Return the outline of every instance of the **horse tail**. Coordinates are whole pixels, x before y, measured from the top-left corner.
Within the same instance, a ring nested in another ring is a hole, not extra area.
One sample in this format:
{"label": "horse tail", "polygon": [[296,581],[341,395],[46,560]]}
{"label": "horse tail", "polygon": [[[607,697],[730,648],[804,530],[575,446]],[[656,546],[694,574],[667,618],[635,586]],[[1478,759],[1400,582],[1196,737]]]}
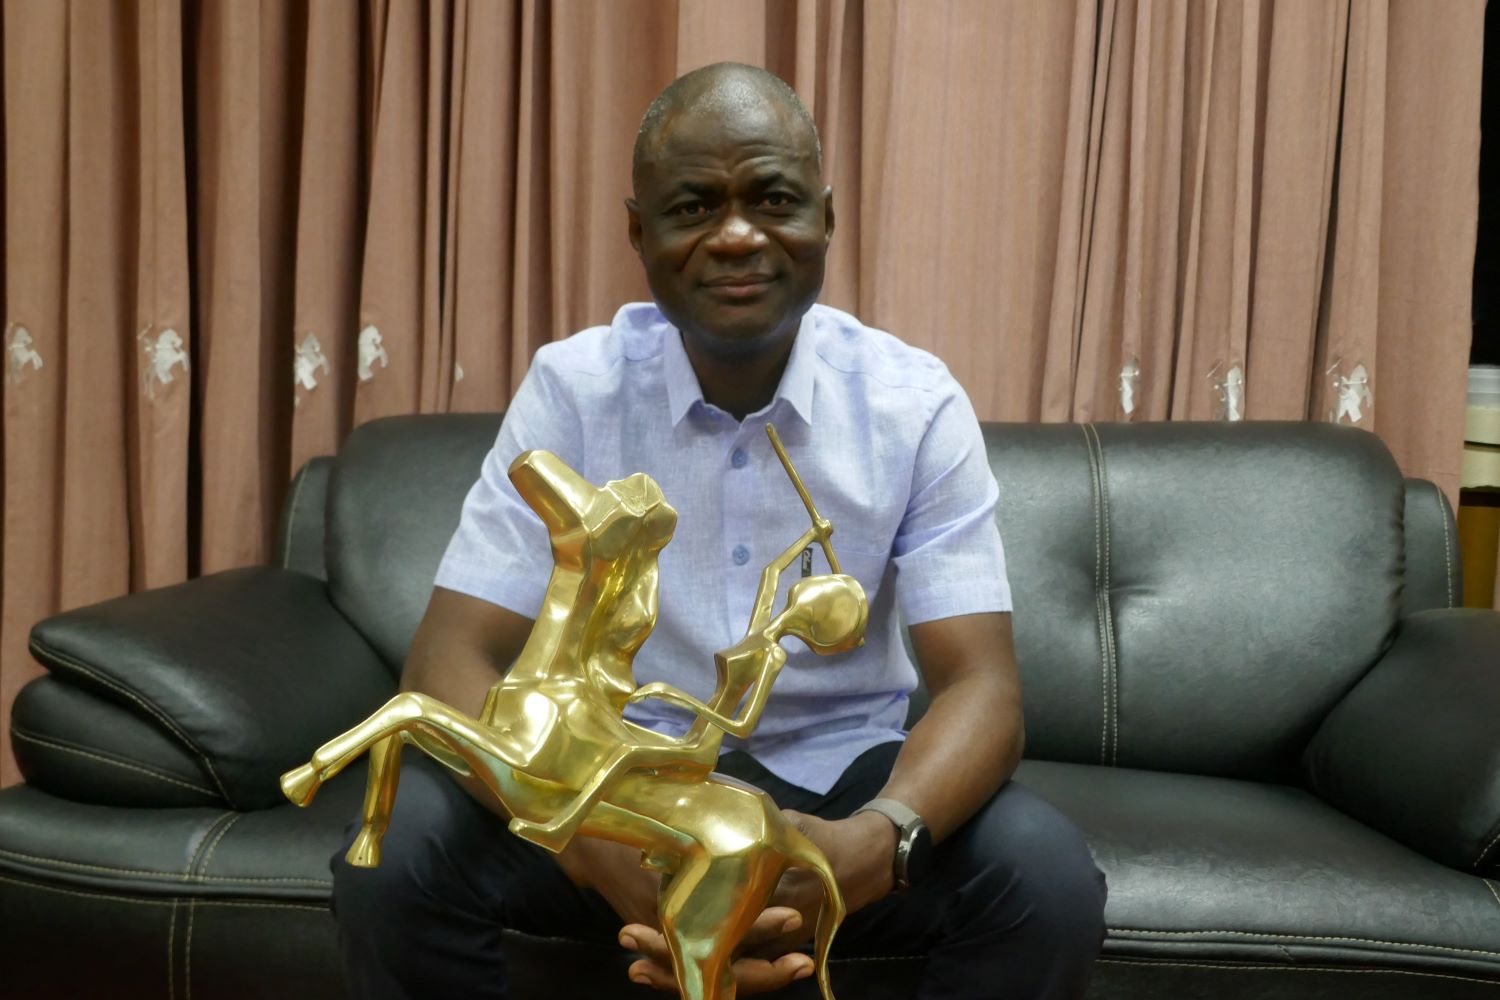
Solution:
{"label": "horse tail", "polygon": [[826,858],[806,836],[793,827],[791,849],[788,853],[789,867],[806,868],[818,876],[824,890],[824,901],[819,913],[815,930],[814,949],[815,970],[823,1000],[835,1000],[831,985],[828,962],[834,936],[845,915],[845,906],[835,878]]}

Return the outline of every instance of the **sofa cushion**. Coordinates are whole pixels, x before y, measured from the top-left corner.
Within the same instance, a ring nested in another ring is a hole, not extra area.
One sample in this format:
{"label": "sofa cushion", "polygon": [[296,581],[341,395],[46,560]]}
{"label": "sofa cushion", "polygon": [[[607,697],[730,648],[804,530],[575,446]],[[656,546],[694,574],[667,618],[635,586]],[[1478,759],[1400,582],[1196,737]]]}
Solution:
{"label": "sofa cushion", "polygon": [[284,801],[277,781],[284,771],[300,763],[325,740],[360,721],[393,693],[391,680],[376,653],[330,602],[324,583],[302,573],[266,567],[245,567],[128,595],[60,614],[36,624],[31,633],[30,652],[55,676],[151,720],[197,758],[215,790],[234,808],[262,808]]}
{"label": "sofa cushion", "polygon": [[1081,426],[991,425],[987,430],[988,453],[1001,490],[997,510],[1015,597],[1015,634],[1026,696],[1028,751],[1035,757],[1283,781],[1297,775],[1299,755],[1329,709],[1354,685],[1387,645],[1399,613],[1402,579],[1404,484],[1387,450],[1373,435],[1347,427],[1303,423],[1169,424]]}
{"label": "sofa cushion", "polygon": [[457,525],[465,496],[477,478],[482,461],[497,435],[501,417],[497,414],[456,414],[437,419],[418,416],[385,418],[362,425],[348,437],[337,457],[328,485],[325,555],[328,583],[334,602],[377,650],[393,674],[397,674],[431,595],[438,564]]}
{"label": "sofa cushion", "polygon": [[1278,966],[1329,965],[1465,975],[1500,981],[1500,885],[1435,863],[1333,809],[1299,788],[1226,779],[1027,760],[1016,778],[1056,805],[1080,826],[1108,882],[1106,958],[1184,962],[1248,962]]}
{"label": "sofa cushion", "polygon": [[1305,761],[1310,784],[1325,801],[1441,863],[1478,875],[1500,877],[1500,683],[1500,616],[1488,609],[1429,610],[1403,620],[1395,645],[1328,717],[1307,750]]}
{"label": "sofa cushion", "polygon": [[24,686],[14,702],[11,731],[16,760],[28,784],[57,796],[100,805],[163,807],[224,805],[226,801],[203,770],[201,759],[147,717],[53,676],[43,676]]}

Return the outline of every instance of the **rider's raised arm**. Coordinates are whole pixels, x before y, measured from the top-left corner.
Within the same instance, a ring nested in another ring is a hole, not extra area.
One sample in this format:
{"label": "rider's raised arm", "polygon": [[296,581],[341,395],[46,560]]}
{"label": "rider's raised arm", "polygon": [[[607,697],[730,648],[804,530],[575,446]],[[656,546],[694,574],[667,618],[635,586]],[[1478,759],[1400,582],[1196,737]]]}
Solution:
{"label": "rider's raised arm", "polygon": [[778,587],[781,573],[797,559],[802,551],[817,538],[816,528],[811,528],[766,566],[761,575],[749,625],[746,631],[747,635],[763,630],[772,619],[774,602]]}

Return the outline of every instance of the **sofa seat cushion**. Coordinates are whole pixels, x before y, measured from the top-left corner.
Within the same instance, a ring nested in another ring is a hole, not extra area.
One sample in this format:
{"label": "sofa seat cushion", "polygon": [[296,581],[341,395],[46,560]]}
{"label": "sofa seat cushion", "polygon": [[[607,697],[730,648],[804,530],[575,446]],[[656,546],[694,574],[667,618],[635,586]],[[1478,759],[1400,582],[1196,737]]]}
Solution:
{"label": "sofa seat cushion", "polygon": [[362,768],[330,783],[306,811],[289,805],[247,814],[220,808],[126,808],[91,805],[62,799],[23,784],[0,791],[0,927],[0,958],[5,996],[147,998],[192,996],[195,1000],[280,1000],[285,997],[334,998],[344,996],[334,923],[329,912],[329,858],[358,808],[363,789]]}
{"label": "sofa seat cushion", "polygon": [[1442,866],[1350,819],[1300,788],[1227,779],[1027,760],[1016,778],[1055,804],[1080,826],[1109,882],[1105,960],[1357,967],[1458,976],[1500,982],[1500,884]]}
{"label": "sofa seat cushion", "polygon": [[[306,810],[289,805],[248,813],[212,808],[114,808],[67,801],[22,784],[0,791],[0,924],[25,930],[0,936],[0,968],[25,970],[21,995],[157,997],[179,992],[190,975],[193,997],[342,997],[334,921],[327,909],[332,888],[328,862],[343,841],[347,825],[358,814],[365,771],[357,765],[327,784]],[[633,957],[615,947],[509,932],[504,939],[516,1000],[543,1000],[560,995],[644,1000],[662,994],[630,983],[625,972]],[[835,988],[865,1000],[905,1000],[913,994],[923,959],[853,958],[834,962]],[[88,963],[68,962],[61,956],[67,942],[91,940]],[[810,981],[785,991],[786,1000],[815,1000],[819,993]],[[55,960],[36,962],[32,956],[55,954]]]}
{"label": "sofa seat cushion", "polygon": [[326,906],[332,885],[328,862],[350,820],[357,815],[364,787],[362,767],[328,784],[305,811],[290,804],[247,814],[222,808],[116,808],[69,801],[21,784],[0,792],[0,874],[138,895],[190,895],[200,897],[297,900]]}

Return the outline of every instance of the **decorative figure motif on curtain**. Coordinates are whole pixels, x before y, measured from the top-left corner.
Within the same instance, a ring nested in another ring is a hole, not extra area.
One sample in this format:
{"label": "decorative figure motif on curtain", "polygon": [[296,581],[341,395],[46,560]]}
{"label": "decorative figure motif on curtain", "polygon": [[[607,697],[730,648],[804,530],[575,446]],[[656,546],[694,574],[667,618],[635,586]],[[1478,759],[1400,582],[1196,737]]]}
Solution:
{"label": "decorative figure motif on curtain", "polygon": [[308,332],[296,349],[293,360],[294,374],[294,387],[299,387],[308,391],[315,389],[318,383],[317,374],[320,370],[325,374],[331,373],[331,365],[322,351],[320,343],[312,332]]}
{"label": "decorative figure motif on curtain", "polygon": [[373,365],[378,361],[382,368],[387,367],[389,363],[389,357],[382,343],[382,337],[377,327],[372,324],[361,329],[358,336],[358,349],[357,372],[359,380],[363,382],[370,381],[374,376]]}
{"label": "decorative figure motif on curtain", "polygon": [[173,368],[180,364],[185,375],[190,369],[190,360],[181,337],[175,329],[169,328],[164,330],[153,340],[148,326],[138,335],[147,361],[143,378],[143,388],[148,398],[154,399],[156,386],[170,384],[174,379]]}
{"label": "decorative figure motif on curtain", "polygon": [[1219,371],[1225,364],[1219,361],[1207,374],[1217,398],[1215,413],[1215,419],[1233,422],[1244,420],[1244,407],[1245,379],[1243,367],[1237,362],[1230,364],[1221,377],[1217,377]]}
{"label": "decorative figure motif on curtain", "polygon": [[[712,773],[725,732],[744,738],[754,730],[787,655],[779,640],[793,635],[824,656],[861,645],[869,608],[859,583],[841,572],[830,542],[833,526],[819,515],[771,426],[767,432],[813,523],[764,569],[745,638],[715,655],[718,687],[708,704],[661,682],[635,687],[632,659],[653,629],[657,613],[658,552],[671,540],[678,517],[653,479],[641,473],[595,488],[550,452],[528,451],[512,462],[508,476],[549,531],[555,563],[537,621],[516,663],[490,690],[477,720],[419,692],[399,694],[364,722],[319,748],[308,763],[284,774],[281,787],[293,802],[306,806],[320,785],[368,750],[370,759],[361,829],[347,855],[353,866],[375,867],[395,796],[402,748],[410,744],[434,757],[471,789],[496,797],[510,815],[512,832],[553,852],[561,851],[578,832],[640,848],[643,866],[663,873],[658,908],[681,995],[692,1000],[726,1000],[733,995],[732,952],[770,900],[782,874],[793,867],[811,870],[821,881],[826,895],[817,923],[814,956],[822,995],[832,1000],[826,957],[845,908],[826,858],[759,789]],[[682,737],[665,736],[622,718],[627,703],[660,697],[699,716]],[[781,575],[814,543],[822,546],[832,572],[793,582],[781,613],[772,614]]]}
{"label": "decorative figure motif on curtain", "polygon": [[1121,408],[1126,418],[1132,417],[1137,407],[1137,400],[1141,371],[1138,359],[1133,356],[1123,366],[1119,375],[1119,392]]}
{"label": "decorative figure motif on curtain", "polygon": [[31,347],[34,341],[26,327],[14,323],[6,344],[7,364],[7,379],[12,384],[20,383],[25,374],[25,370],[28,366],[34,371],[40,371],[43,366],[43,361],[39,353]]}
{"label": "decorative figure motif on curtain", "polygon": [[1373,405],[1373,396],[1369,384],[1368,372],[1362,363],[1357,363],[1347,376],[1338,373],[1342,363],[1341,359],[1328,368],[1328,374],[1333,374],[1332,386],[1335,394],[1335,404],[1329,418],[1331,422],[1357,424],[1363,419],[1365,408]]}

